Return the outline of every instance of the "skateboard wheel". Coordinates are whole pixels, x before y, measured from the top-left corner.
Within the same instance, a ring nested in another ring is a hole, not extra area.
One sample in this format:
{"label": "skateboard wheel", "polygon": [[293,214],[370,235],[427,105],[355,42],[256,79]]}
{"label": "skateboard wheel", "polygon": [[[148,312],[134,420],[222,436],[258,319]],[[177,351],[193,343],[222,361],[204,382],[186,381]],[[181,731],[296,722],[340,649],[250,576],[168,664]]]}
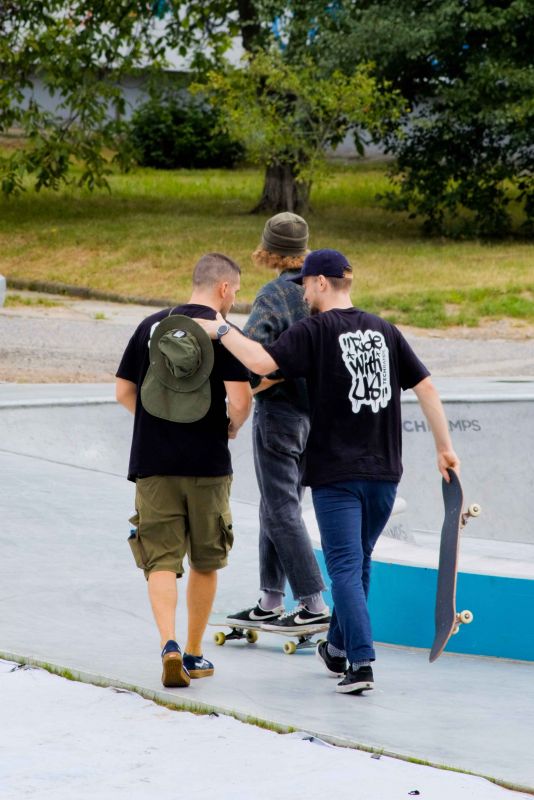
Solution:
{"label": "skateboard wheel", "polygon": [[218,632],[214,634],[213,641],[214,639],[215,644],[221,646],[225,644],[226,639],[226,635],[222,632]]}
{"label": "skateboard wheel", "polygon": [[473,621],[474,617],[473,613],[471,611],[467,610],[463,610],[459,615],[459,619],[461,623],[465,624],[469,624]]}
{"label": "skateboard wheel", "polygon": [[480,515],[482,510],[480,504],[476,503],[472,504],[468,507],[468,512],[469,516],[474,517],[476,517]]}
{"label": "skateboard wheel", "polygon": [[289,654],[287,655],[294,654],[296,651],[296,646],[295,642],[289,641],[288,641],[284,643],[283,648],[284,653]]}
{"label": "skateboard wheel", "polygon": [[247,630],[245,636],[246,640],[249,644],[253,644],[257,642],[258,638],[258,634],[257,631],[253,630]]}
{"label": "skateboard wheel", "polygon": [[459,625],[456,625],[452,632],[452,635],[454,635],[458,634],[460,627],[459,629]]}

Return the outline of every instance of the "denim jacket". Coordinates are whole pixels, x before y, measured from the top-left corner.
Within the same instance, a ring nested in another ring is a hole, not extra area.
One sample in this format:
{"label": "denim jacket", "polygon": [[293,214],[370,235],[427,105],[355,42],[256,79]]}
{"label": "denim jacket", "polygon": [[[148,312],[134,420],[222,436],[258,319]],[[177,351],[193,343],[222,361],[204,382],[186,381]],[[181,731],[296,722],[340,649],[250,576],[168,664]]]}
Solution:
{"label": "denim jacket", "polygon": [[[286,270],[279,276],[261,288],[253,304],[252,309],[244,330],[246,336],[264,345],[272,343],[291,325],[309,315],[309,310],[304,300],[302,287],[289,280],[300,270]],[[300,378],[284,381],[256,395],[256,401],[270,400],[289,403],[304,412],[309,410],[308,398],[305,379]],[[250,383],[254,388],[261,380],[259,376],[252,375]],[[269,377],[279,377],[280,373],[274,373]]]}

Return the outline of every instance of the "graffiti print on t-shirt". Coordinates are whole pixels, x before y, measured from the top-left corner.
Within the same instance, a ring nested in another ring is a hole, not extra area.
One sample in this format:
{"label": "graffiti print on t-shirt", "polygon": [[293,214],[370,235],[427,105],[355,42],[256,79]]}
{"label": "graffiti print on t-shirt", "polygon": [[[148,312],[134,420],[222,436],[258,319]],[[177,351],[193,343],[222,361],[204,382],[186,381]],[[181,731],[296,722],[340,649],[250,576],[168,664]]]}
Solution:
{"label": "graffiti print on t-shirt", "polygon": [[375,414],[382,408],[386,408],[391,398],[391,390],[389,366],[389,351],[382,333],[371,330],[365,330],[340,334],[339,341],[342,352],[343,360],[352,378],[352,382],[349,394],[353,412],[358,413],[363,405],[369,405]]}

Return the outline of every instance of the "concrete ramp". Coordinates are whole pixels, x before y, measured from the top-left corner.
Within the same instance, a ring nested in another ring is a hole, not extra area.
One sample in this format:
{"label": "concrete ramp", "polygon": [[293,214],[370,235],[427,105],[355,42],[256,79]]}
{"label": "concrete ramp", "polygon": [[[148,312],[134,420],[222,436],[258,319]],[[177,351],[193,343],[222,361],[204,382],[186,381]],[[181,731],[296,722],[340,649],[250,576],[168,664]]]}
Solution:
{"label": "concrete ramp", "polygon": [[[193,682],[189,689],[162,690],[158,639],[151,615],[142,573],[134,568],[127,543],[135,487],[125,479],[132,416],[112,403],[112,387],[0,387],[0,545],[2,572],[0,587],[0,655],[55,665],[94,683],[123,686],[178,707],[230,713],[244,719],[267,720],[284,730],[297,728],[330,741],[475,772],[515,786],[534,788],[534,758],[532,750],[534,699],[532,691],[533,664],[446,654],[429,666],[427,649],[377,646],[376,690],[361,699],[335,694],[334,682],[323,673],[310,651],[287,656],[281,652],[282,637],[262,635],[256,645],[228,642],[223,649],[215,646],[210,634],[204,640],[204,654],[217,665],[214,679]],[[229,567],[221,572],[215,612],[231,612],[257,599],[257,509],[252,492],[250,450],[246,430],[236,443],[236,489],[233,502],[236,540]],[[385,537],[385,545],[406,547],[405,555],[425,550],[422,544]],[[389,617],[398,622],[403,614],[417,627],[410,607],[388,606]],[[183,589],[180,583],[179,638],[185,637]],[[84,406],[79,392],[86,392],[92,401]]]}

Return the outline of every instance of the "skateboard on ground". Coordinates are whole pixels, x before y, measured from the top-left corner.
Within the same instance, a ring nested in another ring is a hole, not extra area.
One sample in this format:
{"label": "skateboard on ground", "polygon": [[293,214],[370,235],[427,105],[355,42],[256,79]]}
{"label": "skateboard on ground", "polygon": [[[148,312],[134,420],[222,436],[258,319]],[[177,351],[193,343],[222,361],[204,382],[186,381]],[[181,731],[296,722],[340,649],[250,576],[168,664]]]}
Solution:
{"label": "skateboard on ground", "polygon": [[213,639],[216,644],[222,646],[228,641],[245,639],[247,643],[252,644],[257,643],[259,632],[267,635],[271,634],[282,635],[289,639],[283,643],[282,649],[287,655],[294,654],[297,650],[315,648],[318,642],[312,638],[317,634],[327,632],[329,624],[309,626],[303,626],[298,632],[292,633],[282,630],[278,631],[266,630],[262,628],[260,623],[247,622],[240,625],[228,620],[226,615],[222,614],[212,617],[207,624],[214,627],[225,627],[230,628],[230,632],[219,631],[214,634]]}
{"label": "skateboard on ground", "polygon": [[440,656],[452,635],[458,632],[460,625],[472,622],[474,617],[471,611],[465,610],[458,613],[456,609],[456,591],[460,534],[470,517],[478,517],[482,508],[476,503],[469,506],[467,510],[463,512],[463,493],[460,481],[456,473],[451,469],[447,469],[451,482],[442,481],[442,487],[445,512],[441,535],[435,613],[435,636],[428,660],[432,663]]}

